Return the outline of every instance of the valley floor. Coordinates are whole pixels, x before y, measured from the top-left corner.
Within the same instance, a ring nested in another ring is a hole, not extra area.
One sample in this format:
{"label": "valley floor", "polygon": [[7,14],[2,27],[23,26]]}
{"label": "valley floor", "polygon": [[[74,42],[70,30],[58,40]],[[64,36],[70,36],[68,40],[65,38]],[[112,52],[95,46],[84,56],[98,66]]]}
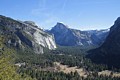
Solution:
{"label": "valley floor", "polygon": [[[93,75],[94,72],[92,71],[88,71],[84,68],[78,68],[77,66],[73,67],[69,67],[68,65],[64,65],[58,62],[54,62],[54,67],[48,67],[40,70],[48,71],[61,72],[63,72],[67,74],[73,72],[73,73],[77,72],[80,76],[86,78],[90,75]],[[95,73],[99,75],[97,76],[107,76],[110,77],[108,76],[115,77],[119,77],[120,79],[120,72],[115,72],[108,70],[105,70]]]}

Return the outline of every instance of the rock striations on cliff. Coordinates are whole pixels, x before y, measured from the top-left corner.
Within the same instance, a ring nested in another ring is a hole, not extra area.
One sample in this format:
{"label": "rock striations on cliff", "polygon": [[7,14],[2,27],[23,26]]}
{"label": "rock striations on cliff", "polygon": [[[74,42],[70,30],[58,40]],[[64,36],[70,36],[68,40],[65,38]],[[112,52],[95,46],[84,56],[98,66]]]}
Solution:
{"label": "rock striations on cliff", "polygon": [[37,26],[34,22],[30,21],[18,21],[11,18],[0,15],[0,35],[5,35],[6,37],[6,43],[4,43],[11,47],[15,47],[21,49],[26,49],[24,48],[28,47],[34,51],[35,53],[39,54],[43,53],[43,49],[46,48],[50,49],[51,50],[55,49],[56,48],[55,39],[54,41],[54,36],[49,34],[45,32]]}

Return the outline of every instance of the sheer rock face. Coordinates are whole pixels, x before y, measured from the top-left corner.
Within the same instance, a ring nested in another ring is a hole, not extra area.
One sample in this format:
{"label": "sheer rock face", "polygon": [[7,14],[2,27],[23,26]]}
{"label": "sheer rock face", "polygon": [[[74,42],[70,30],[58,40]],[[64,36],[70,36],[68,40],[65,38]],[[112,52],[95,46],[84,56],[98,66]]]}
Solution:
{"label": "sheer rock face", "polygon": [[5,35],[10,35],[11,37],[7,39],[9,44],[10,45],[15,46],[20,48],[21,47],[23,48],[27,46],[34,50],[34,52],[39,54],[42,53],[43,53],[43,47],[47,48],[51,50],[56,48],[56,45],[54,40],[54,36],[49,34],[45,32],[41,29],[37,27],[38,26],[34,24],[36,23],[31,22],[27,22],[17,21],[13,19],[3,16],[0,16],[0,28],[1,26],[0,31],[1,31],[0,34],[4,35],[7,34]]}
{"label": "sheer rock face", "polygon": [[94,50],[89,51],[90,54],[86,56],[92,59],[91,60],[97,63],[104,63],[109,65],[110,66],[114,66],[118,68],[120,68],[119,59],[120,61],[120,16],[115,22],[114,24],[110,29],[109,35],[107,37],[104,43],[98,48]]}
{"label": "sheer rock face", "polygon": [[106,38],[107,34],[108,36],[109,30],[110,29],[100,30],[95,30],[83,31],[74,29],[70,29],[67,25],[65,25],[62,23],[57,23],[49,32],[53,34],[54,34],[56,43],[59,45],[64,46],[86,46],[95,45],[99,45],[103,43]]}

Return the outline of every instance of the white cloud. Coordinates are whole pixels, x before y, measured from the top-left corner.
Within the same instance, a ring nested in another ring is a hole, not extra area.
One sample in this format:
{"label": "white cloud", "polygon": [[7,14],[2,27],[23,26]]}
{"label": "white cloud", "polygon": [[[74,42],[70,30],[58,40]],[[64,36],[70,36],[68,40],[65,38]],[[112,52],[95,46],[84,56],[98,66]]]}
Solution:
{"label": "white cloud", "polygon": [[63,12],[65,7],[66,7],[68,0],[64,0],[62,8],[62,10]]}

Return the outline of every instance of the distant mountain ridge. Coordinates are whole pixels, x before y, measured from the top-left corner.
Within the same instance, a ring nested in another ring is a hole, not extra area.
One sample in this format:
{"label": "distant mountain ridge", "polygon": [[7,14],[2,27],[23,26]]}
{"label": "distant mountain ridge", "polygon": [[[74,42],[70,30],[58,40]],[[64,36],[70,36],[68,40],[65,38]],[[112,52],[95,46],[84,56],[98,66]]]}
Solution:
{"label": "distant mountain ridge", "polygon": [[58,22],[49,32],[53,34],[54,34],[55,40],[58,45],[65,46],[84,46],[97,45],[101,45],[104,41],[105,40],[107,35],[108,35],[109,31],[109,29],[99,30],[93,30],[83,31],[75,29],[72,29],[68,27],[69,26],[62,24],[64,23],[60,23]]}
{"label": "distant mountain ridge", "polygon": [[10,46],[11,48],[12,46],[16,48],[23,49],[23,51],[26,47],[27,49],[29,48],[34,52],[38,54],[44,53],[43,52],[43,48],[47,48],[51,50],[56,48],[56,45],[54,40],[54,36],[47,33],[42,30],[43,29],[38,28],[38,27],[34,22],[28,21],[22,22],[24,21],[18,21],[11,18],[0,15],[0,35],[2,35],[6,36],[6,45]]}

